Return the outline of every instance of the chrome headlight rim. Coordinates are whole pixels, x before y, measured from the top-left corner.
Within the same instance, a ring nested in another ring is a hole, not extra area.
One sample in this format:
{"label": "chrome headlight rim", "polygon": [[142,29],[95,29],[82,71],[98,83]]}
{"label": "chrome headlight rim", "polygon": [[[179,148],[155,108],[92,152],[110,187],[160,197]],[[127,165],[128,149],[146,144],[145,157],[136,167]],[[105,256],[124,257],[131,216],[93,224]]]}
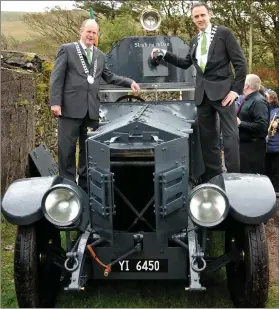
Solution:
{"label": "chrome headlight rim", "polygon": [[[159,27],[162,21],[160,13],[155,9],[153,8],[143,9],[140,19],[140,21],[142,26],[146,31],[150,31],[151,32],[156,31]],[[151,26],[147,26],[146,23],[146,18],[150,16],[155,18],[156,24]],[[156,20],[157,18],[157,22]]]}
{"label": "chrome headlight rim", "polygon": [[[189,215],[193,222],[202,227],[213,227],[218,225],[222,222],[224,221],[228,214],[230,206],[227,194],[226,193],[222,188],[214,184],[206,183],[205,183],[195,187],[190,193],[188,197]],[[226,206],[225,210],[221,217],[217,220],[213,222],[207,223],[209,222],[203,222],[199,220],[191,213],[190,205],[191,199],[200,191],[205,189],[211,189],[216,191],[222,195],[225,200]]]}
{"label": "chrome headlight rim", "polygon": [[[82,198],[79,193],[73,186],[66,184],[58,184],[53,186],[48,190],[46,191],[42,199],[42,201],[41,208],[44,216],[49,222],[58,227],[69,227],[75,225],[75,224],[80,218],[83,210],[82,209]],[[72,192],[77,198],[79,202],[79,209],[78,213],[75,218],[67,222],[62,222],[55,220],[49,216],[49,215],[46,209],[45,204],[46,200],[50,193],[59,189],[64,189]]]}

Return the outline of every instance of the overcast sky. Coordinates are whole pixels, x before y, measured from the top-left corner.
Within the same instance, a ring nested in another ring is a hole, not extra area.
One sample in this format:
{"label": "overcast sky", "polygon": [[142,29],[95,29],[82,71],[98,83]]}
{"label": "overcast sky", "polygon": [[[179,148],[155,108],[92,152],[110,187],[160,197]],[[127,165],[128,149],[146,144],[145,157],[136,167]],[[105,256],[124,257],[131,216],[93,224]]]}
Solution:
{"label": "overcast sky", "polygon": [[46,6],[47,7],[51,8],[55,6],[60,6],[62,10],[63,9],[71,9],[74,7],[75,1],[1,1],[1,11],[10,11],[37,12],[41,12],[45,11]]}

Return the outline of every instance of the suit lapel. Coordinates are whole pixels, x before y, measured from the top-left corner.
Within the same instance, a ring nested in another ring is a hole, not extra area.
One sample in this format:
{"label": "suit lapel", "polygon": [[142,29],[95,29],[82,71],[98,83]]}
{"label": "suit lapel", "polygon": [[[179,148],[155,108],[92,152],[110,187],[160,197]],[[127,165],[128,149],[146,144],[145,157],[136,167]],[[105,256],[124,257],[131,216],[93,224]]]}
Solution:
{"label": "suit lapel", "polygon": [[209,49],[208,51],[207,62],[211,60],[210,59],[212,55],[216,41],[217,37],[216,35],[217,31],[217,26],[215,26],[213,25],[211,30],[210,41]]}
{"label": "suit lapel", "polygon": [[81,52],[83,56],[85,62],[88,69],[90,68],[88,61],[87,56],[84,50],[84,49],[80,43],[81,42],[78,42],[80,49]]}
{"label": "suit lapel", "polygon": [[196,57],[196,52],[198,44],[199,36],[200,35],[196,35],[196,37],[194,39],[193,46],[191,50],[191,57],[194,64],[194,65],[198,71],[200,71],[201,74],[203,74],[203,73],[199,65],[198,66],[198,61]]}
{"label": "suit lapel", "polygon": [[93,47],[93,52],[92,61],[90,66],[90,68],[95,66],[94,65],[95,62],[98,58],[100,54],[99,50],[94,46]]}
{"label": "suit lapel", "polygon": [[196,59],[195,54],[196,56],[196,51],[198,44],[198,37],[197,35],[194,39],[193,44],[191,51],[191,56],[194,61]]}
{"label": "suit lapel", "polygon": [[86,64],[87,68],[89,69],[93,67],[95,62],[98,58],[100,54],[99,50],[94,46],[93,47],[93,52],[92,61],[90,65],[89,64],[86,53],[85,52],[83,48],[80,43],[81,42],[78,42],[80,49]]}
{"label": "suit lapel", "polygon": [[81,42],[78,42],[81,52],[85,59],[87,60],[87,56],[81,44],[79,43]]}

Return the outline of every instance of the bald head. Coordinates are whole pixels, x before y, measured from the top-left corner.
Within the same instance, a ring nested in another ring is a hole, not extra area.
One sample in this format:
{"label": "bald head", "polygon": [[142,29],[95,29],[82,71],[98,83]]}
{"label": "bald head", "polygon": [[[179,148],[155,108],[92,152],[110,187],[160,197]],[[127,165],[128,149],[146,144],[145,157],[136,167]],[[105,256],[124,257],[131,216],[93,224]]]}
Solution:
{"label": "bald head", "polygon": [[80,33],[81,37],[80,38],[84,45],[85,45],[89,48],[91,47],[98,36],[99,31],[99,27],[98,23],[94,20],[90,19],[86,19],[82,24],[80,29]]}
{"label": "bald head", "polygon": [[80,30],[84,29],[86,26],[93,26],[93,25],[97,26],[97,27],[99,31],[99,26],[97,22],[93,19],[88,19],[84,20],[81,26]]}

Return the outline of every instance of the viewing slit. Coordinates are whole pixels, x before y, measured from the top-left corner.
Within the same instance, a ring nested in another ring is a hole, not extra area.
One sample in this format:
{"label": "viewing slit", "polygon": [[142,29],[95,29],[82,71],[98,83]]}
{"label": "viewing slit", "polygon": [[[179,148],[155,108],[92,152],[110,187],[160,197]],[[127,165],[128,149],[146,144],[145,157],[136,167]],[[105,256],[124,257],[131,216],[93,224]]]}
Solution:
{"label": "viewing slit", "polygon": [[114,203],[116,207],[116,213],[113,217],[113,224],[114,230],[121,231],[137,232],[140,231],[148,232],[155,231],[156,226],[155,224],[154,201],[154,184],[153,180],[154,166],[123,166],[112,166],[111,171],[114,175]]}

